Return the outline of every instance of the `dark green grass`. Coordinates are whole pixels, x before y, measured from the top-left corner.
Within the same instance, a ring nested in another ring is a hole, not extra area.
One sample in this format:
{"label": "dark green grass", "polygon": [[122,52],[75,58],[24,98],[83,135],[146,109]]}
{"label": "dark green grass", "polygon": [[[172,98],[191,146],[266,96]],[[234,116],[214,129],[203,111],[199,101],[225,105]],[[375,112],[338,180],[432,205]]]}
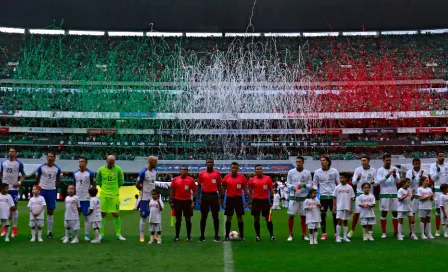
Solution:
{"label": "dark green grass", "polygon": [[[174,229],[170,227],[169,210],[164,211],[163,234],[163,245],[150,245],[138,242],[139,214],[133,211],[122,212],[122,232],[127,241],[115,241],[112,217],[107,221],[105,241],[98,245],[83,241],[76,245],[61,243],[60,238],[64,235],[63,222],[63,204],[59,203],[55,215],[54,240],[45,239],[42,244],[29,242],[28,212],[25,207],[26,202],[20,202],[19,236],[7,244],[1,238],[0,243],[0,256],[2,271],[180,271],[224,271],[224,256],[223,243],[212,242],[213,226],[210,215],[207,227],[207,242],[198,244],[199,232],[199,212],[195,211],[193,223],[193,243],[185,242],[185,225],[183,221],[181,233],[181,242],[175,243],[171,241],[174,235]],[[292,242],[287,242],[288,231],[286,210],[274,211],[273,219],[275,234],[278,240],[274,243],[270,242],[265,222],[262,222],[262,241],[257,244],[254,240],[253,220],[249,213],[245,216],[246,242],[231,242],[235,271],[296,271],[300,270],[311,271],[388,271],[395,270],[404,271],[447,270],[448,238],[439,238],[429,241],[412,241],[408,238],[403,241],[396,241],[393,236],[391,223],[388,227],[388,239],[380,239],[379,220],[374,230],[375,242],[362,242],[360,225],[350,243],[337,244],[331,238],[316,245],[311,245],[297,238]],[[329,237],[333,237],[332,222],[328,213]],[[295,232],[300,235],[300,219],[296,219]],[[220,233],[223,233],[223,213],[221,212]],[[234,221],[232,230],[237,230],[236,220]],[[81,234],[83,234],[83,223],[81,218]],[[408,234],[407,222],[404,228]]]}

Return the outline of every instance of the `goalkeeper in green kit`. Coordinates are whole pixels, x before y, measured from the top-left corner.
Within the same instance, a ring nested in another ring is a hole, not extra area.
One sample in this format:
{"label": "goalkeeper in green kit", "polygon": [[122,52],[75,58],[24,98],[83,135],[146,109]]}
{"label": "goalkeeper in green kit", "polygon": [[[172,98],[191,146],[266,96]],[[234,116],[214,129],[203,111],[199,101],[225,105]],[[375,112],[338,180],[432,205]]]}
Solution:
{"label": "goalkeeper in green kit", "polygon": [[105,216],[106,218],[107,213],[112,213],[114,220],[116,235],[117,240],[126,240],[121,234],[121,221],[119,211],[120,209],[119,192],[120,187],[124,184],[124,175],[122,170],[119,166],[115,165],[115,157],[111,155],[107,157],[106,166],[103,166],[98,169],[96,177],[96,184],[101,188],[100,199],[100,205],[102,217],[102,225],[100,229],[100,235],[102,239],[104,236]]}

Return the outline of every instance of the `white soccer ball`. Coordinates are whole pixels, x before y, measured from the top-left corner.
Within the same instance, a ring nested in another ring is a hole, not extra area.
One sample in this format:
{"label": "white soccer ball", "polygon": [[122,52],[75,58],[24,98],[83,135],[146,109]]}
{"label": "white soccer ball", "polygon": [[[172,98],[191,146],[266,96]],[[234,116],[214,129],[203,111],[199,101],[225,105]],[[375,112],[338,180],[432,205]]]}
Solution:
{"label": "white soccer ball", "polygon": [[236,240],[240,238],[238,237],[240,237],[238,232],[236,231],[231,231],[229,235],[229,239],[232,240]]}

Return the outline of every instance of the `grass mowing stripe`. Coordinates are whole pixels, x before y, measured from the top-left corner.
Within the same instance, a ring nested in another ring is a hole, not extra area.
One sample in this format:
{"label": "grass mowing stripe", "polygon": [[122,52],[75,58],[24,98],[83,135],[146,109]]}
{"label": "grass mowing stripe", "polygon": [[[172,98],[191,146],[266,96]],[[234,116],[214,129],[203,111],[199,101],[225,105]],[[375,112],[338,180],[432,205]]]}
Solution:
{"label": "grass mowing stripe", "polygon": [[[233,264],[233,254],[232,250],[231,241],[224,241],[223,244],[224,250],[223,255],[224,253],[223,259],[224,257],[224,272],[232,272],[234,271]],[[224,216],[224,240],[225,238],[226,231],[225,227],[226,221],[226,216]]]}

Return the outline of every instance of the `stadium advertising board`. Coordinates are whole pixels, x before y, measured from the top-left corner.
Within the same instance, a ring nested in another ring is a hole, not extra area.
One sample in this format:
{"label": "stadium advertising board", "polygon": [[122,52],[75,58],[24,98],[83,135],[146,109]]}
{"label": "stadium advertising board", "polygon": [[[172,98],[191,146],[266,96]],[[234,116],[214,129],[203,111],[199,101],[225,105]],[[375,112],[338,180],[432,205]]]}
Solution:
{"label": "stadium advertising board", "polygon": [[[285,173],[294,168],[293,164],[263,164],[262,166],[264,173]],[[159,173],[178,173],[180,168],[184,164],[158,164],[157,169]],[[239,164],[239,173],[248,173],[253,174],[256,163],[252,164]],[[198,173],[206,169],[206,167],[202,165],[194,164],[187,164],[190,173]],[[225,165],[215,164],[214,168],[219,171],[224,172],[230,171],[229,165]]]}
{"label": "stadium advertising board", "polygon": [[421,141],[421,145],[448,145],[448,141],[446,140],[442,140],[438,141]]}
{"label": "stadium advertising board", "polygon": [[117,134],[117,131],[114,129],[89,129],[88,132],[88,134],[105,135],[113,134]]}
{"label": "stadium advertising board", "polygon": [[134,119],[143,118],[154,118],[158,115],[157,114],[156,112],[120,112],[120,118],[130,118]]}
{"label": "stadium advertising board", "polygon": [[348,142],[344,145],[349,147],[354,146],[375,146],[379,145],[379,142],[371,142],[365,141],[362,141],[358,142]]}
{"label": "stadium advertising board", "polygon": [[186,135],[190,134],[188,129],[156,129],[155,132],[155,134],[164,135]]}
{"label": "stadium advertising board", "polygon": [[430,115],[433,117],[441,117],[448,116],[448,111],[446,110],[441,110],[437,111],[430,111]]}
{"label": "stadium advertising board", "polygon": [[336,135],[344,133],[342,129],[312,129],[312,134],[319,134]]}
{"label": "stadium advertising board", "polygon": [[447,129],[445,128],[416,128],[416,133],[424,133],[433,134],[446,133],[447,131]]}
{"label": "stadium advertising board", "polygon": [[0,133],[9,133],[9,128],[7,127],[0,127]]}
{"label": "stadium advertising board", "polygon": [[377,128],[373,129],[363,129],[363,134],[396,134],[397,132],[397,128],[380,128],[376,129]]}

